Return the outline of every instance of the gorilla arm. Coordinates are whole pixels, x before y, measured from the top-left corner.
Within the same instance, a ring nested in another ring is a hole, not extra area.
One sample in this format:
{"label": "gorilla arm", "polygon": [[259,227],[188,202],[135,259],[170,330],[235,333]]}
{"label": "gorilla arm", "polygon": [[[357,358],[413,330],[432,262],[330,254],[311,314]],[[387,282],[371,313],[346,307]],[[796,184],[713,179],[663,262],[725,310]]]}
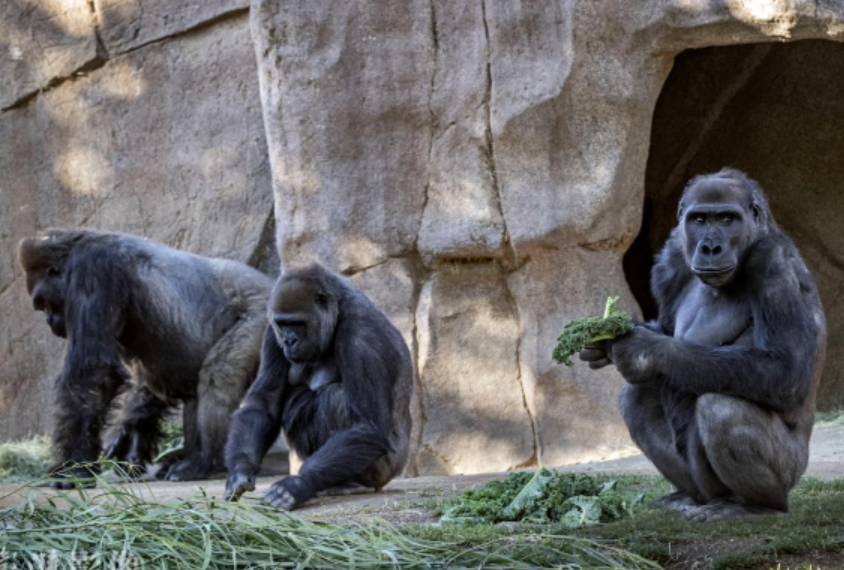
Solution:
{"label": "gorilla arm", "polygon": [[810,390],[819,338],[823,325],[813,309],[817,293],[790,242],[783,238],[770,237],[761,241],[749,252],[745,270],[737,278],[743,282],[736,303],[748,303],[752,317],[753,336],[751,345],[716,346],[687,342],[640,327],[613,342],[611,350],[612,359],[627,382],[640,383],[664,377],[679,389],[696,394],[717,393],[736,396],[780,412],[790,412],[802,406]]}
{"label": "gorilla arm", "polygon": [[255,479],[260,469],[261,462],[272,444],[278,438],[282,424],[281,416],[286,389],[288,384],[289,362],[278,345],[272,328],[268,326],[264,334],[259,372],[255,381],[248,391],[240,407],[233,415],[229,430],[229,435],[225,450],[225,462],[228,472],[224,497],[227,500],[235,500],[245,492],[255,490]]}
{"label": "gorilla arm", "polygon": [[124,291],[132,290],[122,282],[124,277],[110,266],[110,254],[92,245],[69,258],[65,267],[72,268],[67,277],[65,306],[68,335],[68,343],[63,370],[57,385],[58,410],[53,434],[53,442],[59,461],[54,471],[73,464],[97,461],[100,451],[100,432],[113,399],[130,376],[122,361],[116,339],[122,330],[125,299]]}

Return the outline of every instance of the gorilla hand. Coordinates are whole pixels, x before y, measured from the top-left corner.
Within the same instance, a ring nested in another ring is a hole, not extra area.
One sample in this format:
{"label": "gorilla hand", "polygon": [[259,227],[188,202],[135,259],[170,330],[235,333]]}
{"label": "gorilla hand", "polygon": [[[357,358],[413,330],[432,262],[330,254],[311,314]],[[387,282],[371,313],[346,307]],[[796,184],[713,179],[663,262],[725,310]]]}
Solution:
{"label": "gorilla hand", "polygon": [[610,358],[627,382],[633,384],[643,384],[657,381],[661,378],[656,372],[655,361],[656,355],[654,350],[659,343],[671,341],[670,337],[638,324],[625,335],[613,339],[610,350]]}
{"label": "gorilla hand", "polygon": [[109,445],[104,454],[106,459],[117,461],[124,461],[132,444],[132,436],[124,431],[120,430]]}
{"label": "gorilla hand", "polygon": [[588,362],[590,368],[596,370],[613,363],[612,352],[612,340],[601,340],[587,346],[577,354],[581,361]]}
{"label": "gorilla hand", "polygon": [[49,483],[52,488],[65,490],[77,488],[77,486],[86,487],[93,487],[96,482],[96,476],[99,470],[95,464],[82,464],[68,461],[55,465],[49,469],[49,475],[51,479]]}
{"label": "gorilla hand", "polygon": [[136,431],[130,431],[120,430],[105,452],[105,458],[120,463],[120,468],[125,470],[125,475],[129,477],[139,477],[146,472],[146,461],[151,458],[152,444],[143,435]]}
{"label": "gorilla hand", "polygon": [[315,494],[311,486],[302,478],[298,476],[288,476],[274,484],[263,496],[264,500],[279,509],[286,510],[292,510],[303,504]]}
{"label": "gorilla hand", "polygon": [[242,469],[238,469],[230,473],[227,478],[224,495],[224,500],[229,501],[235,501],[239,499],[241,495],[247,492],[255,491],[255,474],[249,473]]}

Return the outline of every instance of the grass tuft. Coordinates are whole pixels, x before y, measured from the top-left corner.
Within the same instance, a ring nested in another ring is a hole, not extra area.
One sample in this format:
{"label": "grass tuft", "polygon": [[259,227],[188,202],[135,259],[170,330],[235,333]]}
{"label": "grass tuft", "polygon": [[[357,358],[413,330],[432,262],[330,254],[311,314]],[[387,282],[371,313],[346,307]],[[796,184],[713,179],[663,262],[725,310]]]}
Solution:
{"label": "grass tuft", "polygon": [[[144,488],[115,485],[99,478],[97,488],[42,494],[28,486],[16,492],[20,501],[14,506],[0,510],[0,565],[27,567],[78,568],[81,559],[91,568],[231,569],[240,568],[351,568],[362,569],[389,568],[485,568],[489,569],[580,568],[655,569],[656,565],[618,547],[615,543],[540,531],[527,537],[505,533],[484,536],[481,542],[471,541],[428,539],[401,532],[385,522],[345,526],[308,521],[251,499],[229,504],[199,492],[187,498],[154,503],[144,498]],[[0,499],[9,504],[9,496]]]}
{"label": "grass tuft", "polygon": [[0,484],[23,482],[43,478],[51,464],[50,441],[47,436],[37,436],[29,439],[5,443],[0,446]]}

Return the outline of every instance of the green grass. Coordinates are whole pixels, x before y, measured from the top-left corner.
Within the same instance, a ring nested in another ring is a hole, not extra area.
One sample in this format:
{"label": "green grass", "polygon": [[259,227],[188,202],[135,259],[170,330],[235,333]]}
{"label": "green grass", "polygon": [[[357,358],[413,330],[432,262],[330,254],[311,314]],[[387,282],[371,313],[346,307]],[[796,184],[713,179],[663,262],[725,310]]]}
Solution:
{"label": "green grass", "polygon": [[835,426],[844,424],[844,410],[831,410],[833,411],[817,412],[815,416],[815,426],[818,427]]}
{"label": "green grass", "polygon": [[[749,567],[763,563],[771,563],[775,569],[777,557],[786,554],[805,554],[807,564],[820,552],[841,552],[844,547],[844,479],[827,482],[814,479],[804,479],[791,494],[789,516],[763,516],[743,520],[712,523],[689,523],[678,513],[652,507],[628,519],[576,532],[578,536],[617,540],[626,548],[646,558],[665,564],[670,563],[679,546],[695,544],[699,550],[709,551],[707,564],[701,568],[721,569]],[[665,484],[655,478],[655,485]]]}
{"label": "green grass", "polygon": [[0,484],[7,483],[16,483],[38,479],[44,476],[51,464],[50,449],[50,439],[46,436],[38,436],[28,439],[0,444]]}
{"label": "green grass", "polygon": [[199,492],[185,499],[151,502],[144,498],[144,488],[110,484],[101,478],[96,488],[41,494],[26,486],[17,505],[0,510],[0,567],[76,568],[82,559],[88,568],[156,568],[176,570],[255,568],[403,568],[483,568],[496,569],[589,568],[648,569],[655,565],[608,542],[550,532],[513,533],[446,539],[425,538],[401,532],[385,522],[371,522],[365,525],[333,525],[303,519],[251,500],[228,504]]}
{"label": "green grass", "polygon": [[[79,562],[100,555],[101,567],[89,563],[86,568],[350,568],[553,568],[578,563],[585,568],[650,568],[646,559],[667,568],[741,569],[820,570],[839,567],[844,559],[844,479],[827,482],[806,478],[791,494],[789,516],[770,516],[720,523],[689,523],[678,513],[648,507],[653,499],[672,490],[660,477],[615,476],[620,493],[644,495],[644,507],[633,515],[616,522],[572,530],[557,524],[500,523],[463,526],[422,524],[394,527],[377,519],[378,515],[400,521],[388,507],[362,518],[364,524],[324,524],[275,511],[252,499],[233,506],[200,494],[184,499],[157,503],[148,501],[130,486],[101,483],[99,488],[64,493],[51,503],[25,499],[12,508],[0,509],[0,568],[39,567],[34,561],[47,559],[54,568],[80,567]],[[451,502],[438,491],[426,491],[420,499],[396,504],[395,509],[410,508],[441,514]],[[818,414],[818,425],[844,424],[844,412]],[[2,463],[10,444],[0,445],[0,470],[18,463]],[[347,521],[363,512],[350,503]]]}
{"label": "green grass", "polygon": [[[790,514],[785,516],[764,516],[744,520],[713,523],[689,523],[679,513],[648,506],[631,516],[616,522],[570,530],[554,524],[538,525],[515,523],[466,526],[412,524],[401,531],[415,538],[439,541],[454,541],[471,548],[506,536],[523,542],[530,541],[532,536],[567,534],[616,545],[666,568],[694,568],[720,570],[747,568],[781,570],[827,570],[840,567],[844,557],[844,479],[828,482],[805,478],[791,494]],[[670,485],[661,477],[617,476],[617,484],[621,490],[643,492],[647,506],[655,498],[672,490]],[[833,559],[833,564],[817,564],[822,559]]]}

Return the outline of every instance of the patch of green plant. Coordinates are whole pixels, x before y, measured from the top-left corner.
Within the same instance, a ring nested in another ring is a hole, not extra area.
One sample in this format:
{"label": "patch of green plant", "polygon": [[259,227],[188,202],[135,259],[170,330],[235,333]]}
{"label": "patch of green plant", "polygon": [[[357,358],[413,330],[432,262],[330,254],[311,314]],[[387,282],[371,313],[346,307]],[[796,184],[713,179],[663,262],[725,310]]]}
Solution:
{"label": "patch of green plant", "polygon": [[612,521],[630,515],[642,504],[643,493],[620,493],[615,479],[601,478],[579,473],[559,472],[540,467],[536,472],[514,472],[503,480],[492,481],[480,490],[468,490],[446,507],[441,519],[443,523],[462,524],[517,522],[538,524],[557,523],[566,529]]}
{"label": "patch of green plant", "polygon": [[20,483],[44,477],[51,464],[50,439],[46,436],[38,436],[28,439],[0,444],[0,484]]}
{"label": "patch of green plant", "polygon": [[77,488],[71,491],[43,491],[25,487],[15,495],[0,497],[5,504],[17,501],[16,506],[0,509],[0,564],[4,567],[47,567],[59,569],[84,567],[118,569],[157,568],[172,570],[217,569],[349,568],[364,569],[480,568],[493,569],[573,568],[656,569],[656,565],[604,541],[545,533],[533,535],[527,540],[504,534],[486,537],[481,544],[466,545],[457,541],[417,538],[401,532],[385,522],[351,526],[328,524],[306,520],[247,498],[233,504],[200,492],[187,498],[155,502],[146,499],[144,487],[113,485],[100,478],[95,489]]}
{"label": "patch of green plant", "polygon": [[178,455],[183,451],[184,445],[184,432],[181,422],[171,421],[162,421],[160,425],[162,435],[158,443],[158,451],[151,463],[160,463],[168,460]]}
{"label": "patch of green plant", "polygon": [[604,313],[602,317],[591,317],[576,319],[567,323],[557,339],[557,344],[552,353],[552,357],[557,364],[574,365],[570,357],[577,353],[590,344],[603,340],[613,339],[626,333],[633,328],[634,324],[629,314],[614,309],[619,297],[615,296],[607,299]]}
{"label": "patch of green plant", "polygon": [[844,552],[844,479],[829,481],[807,478],[800,482],[790,495],[790,513],[786,515],[768,515],[730,521],[702,523],[690,523],[678,512],[647,505],[634,516],[603,525],[573,530],[572,534],[597,539],[615,540],[622,546],[645,558],[669,565],[685,545],[697,545],[696,551],[703,550],[710,551],[709,558],[696,558],[695,562],[701,567],[714,569],[757,568],[764,563],[769,563],[776,569],[777,557],[787,554],[805,555],[810,561],[817,552]]}
{"label": "patch of green plant", "polygon": [[822,412],[816,412],[815,417],[815,425],[821,427],[844,425],[844,410],[839,409],[837,410],[833,410]]}

